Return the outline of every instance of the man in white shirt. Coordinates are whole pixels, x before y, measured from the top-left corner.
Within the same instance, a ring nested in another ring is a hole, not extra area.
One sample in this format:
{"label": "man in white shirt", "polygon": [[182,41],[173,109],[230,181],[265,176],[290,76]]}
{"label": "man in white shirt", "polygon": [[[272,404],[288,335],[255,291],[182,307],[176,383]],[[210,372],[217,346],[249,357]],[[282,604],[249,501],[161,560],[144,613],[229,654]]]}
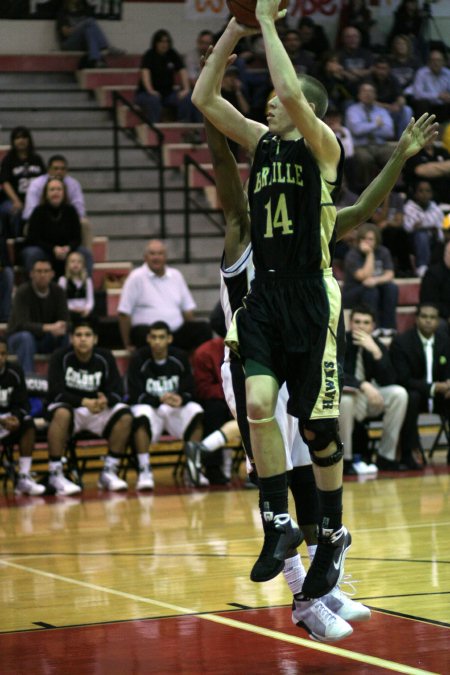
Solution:
{"label": "man in white shirt", "polygon": [[212,337],[212,331],[208,322],[194,320],[195,303],[183,275],[176,269],[166,265],[167,257],[166,245],[159,240],[150,240],[145,248],[143,265],[131,272],[125,282],[118,307],[120,331],[125,348],[131,351],[146,344],[146,337],[150,326],[156,321],[163,321],[168,324],[173,335],[173,346],[190,351]]}
{"label": "man in white shirt", "polygon": [[63,155],[55,154],[49,158],[47,166],[47,174],[42,175],[31,181],[26,194],[25,204],[22,216],[25,221],[28,221],[34,209],[40,204],[42,195],[49,178],[57,178],[63,181],[66,189],[68,203],[72,205],[77,211],[82,227],[82,245],[90,249],[92,245],[92,227],[86,215],[86,209],[83,191],[79,181],[68,175],[68,164],[66,159]]}

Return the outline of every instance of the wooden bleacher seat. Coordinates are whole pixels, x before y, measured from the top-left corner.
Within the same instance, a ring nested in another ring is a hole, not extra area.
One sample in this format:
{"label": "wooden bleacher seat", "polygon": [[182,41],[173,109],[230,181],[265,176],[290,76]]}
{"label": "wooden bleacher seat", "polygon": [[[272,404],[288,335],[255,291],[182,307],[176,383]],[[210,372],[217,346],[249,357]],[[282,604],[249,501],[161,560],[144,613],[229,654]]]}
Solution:
{"label": "wooden bleacher seat", "polygon": [[174,143],[164,143],[163,148],[163,161],[165,166],[170,167],[182,167],[184,162],[185,155],[188,155],[200,164],[209,164],[211,161],[211,155],[208,146],[204,144]]}
{"label": "wooden bleacher seat", "polygon": [[[169,122],[165,123],[158,123],[154,125],[163,135],[164,139],[164,143],[185,143],[196,138],[198,142],[205,143],[206,139],[205,129],[203,124],[199,123]],[[152,146],[157,145],[158,139],[154,130],[147,125],[142,123],[137,126],[136,131],[137,137],[141,144],[145,146]]]}
{"label": "wooden bleacher seat", "polygon": [[[93,238],[92,250],[94,263],[106,262],[108,257],[108,238],[104,236],[97,236]],[[12,238],[8,238],[7,241],[8,254],[12,265],[16,265],[20,266],[20,261],[16,260],[16,246],[15,244],[16,240]]]}
{"label": "wooden bleacher seat", "polygon": [[415,277],[410,278],[394,279],[394,280],[399,289],[398,306],[409,306],[413,305],[416,306],[419,302],[421,279]]}
{"label": "wooden bleacher seat", "polygon": [[[74,72],[79,69],[79,65],[84,53],[80,51],[66,51],[54,50],[56,51],[33,54],[0,54],[0,72]],[[125,54],[120,56],[106,56],[107,68],[102,70],[106,71],[110,69],[138,69],[142,56],[141,54]]]}
{"label": "wooden bleacher seat", "polygon": [[91,69],[83,69],[77,72],[77,77],[79,84],[82,89],[94,90],[105,86],[116,87],[120,90],[121,86],[128,85],[136,88],[139,77],[139,68],[101,68],[99,69],[93,68]]}
{"label": "wooden bleacher seat", "polygon": [[100,107],[108,108],[113,105],[113,92],[115,91],[122,95],[125,99],[133,104],[134,94],[137,86],[129,85],[104,85],[95,89],[95,93],[97,101]]}
{"label": "wooden bleacher seat", "polygon": [[142,123],[142,119],[130,109],[124,105],[119,104],[117,108],[118,112],[118,121],[120,126],[126,128],[133,128],[137,126]]}
{"label": "wooden bleacher seat", "polygon": [[115,262],[113,261],[94,263],[93,276],[94,287],[96,291],[103,289],[107,278],[125,279],[133,268],[133,264],[130,262]]}

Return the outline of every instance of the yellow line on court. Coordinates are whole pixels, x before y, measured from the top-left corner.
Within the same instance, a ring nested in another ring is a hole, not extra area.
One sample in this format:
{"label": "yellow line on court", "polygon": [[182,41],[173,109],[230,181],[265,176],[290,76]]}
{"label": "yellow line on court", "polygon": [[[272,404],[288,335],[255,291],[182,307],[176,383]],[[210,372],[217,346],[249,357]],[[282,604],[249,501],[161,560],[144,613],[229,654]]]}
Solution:
{"label": "yellow line on court", "polygon": [[116,596],[170,610],[183,615],[195,615],[196,618],[220,624],[242,630],[273,639],[286,642],[314,650],[364,663],[407,675],[440,675],[437,673],[427,671],[380,658],[344,649],[327,644],[304,639],[277,631],[235,620],[231,618],[209,613],[199,614],[194,610],[149,598],[78,580],[0,559],[0,564],[9,567],[33,574]]}

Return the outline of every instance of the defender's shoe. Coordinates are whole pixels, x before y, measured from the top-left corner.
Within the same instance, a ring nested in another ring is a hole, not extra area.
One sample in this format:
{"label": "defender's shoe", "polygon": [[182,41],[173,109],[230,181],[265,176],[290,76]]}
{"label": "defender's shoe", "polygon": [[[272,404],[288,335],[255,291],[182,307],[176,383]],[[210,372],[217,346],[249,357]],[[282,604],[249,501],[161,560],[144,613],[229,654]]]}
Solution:
{"label": "defender's shoe", "polygon": [[136,490],[154,490],[154,479],[152,471],[147,467],[139,471],[138,479],[136,485]]}
{"label": "defender's shoe", "polygon": [[297,548],[303,540],[303,536],[298,526],[288,514],[279,514],[274,517],[273,522],[266,527],[264,534],[264,541],[262,549],[258,558],[253,567],[250,575],[250,579],[255,582],[262,582],[267,581],[277,576],[284,569],[284,562],[290,550]]}
{"label": "defender's shoe", "polygon": [[190,480],[193,486],[196,487],[200,486],[201,482],[201,461],[202,443],[191,441],[187,441],[184,446],[186,461],[186,466]]}
{"label": "defender's shoe", "polygon": [[19,474],[18,480],[14,491],[16,495],[29,495],[33,496],[42,495],[45,491],[45,486],[36,482],[29,474]]}
{"label": "defender's shoe", "polygon": [[198,480],[195,486],[188,471],[186,467],[183,475],[185,487],[209,487],[209,481],[205,475],[200,471],[198,475]]}
{"label": "defender's shoe", "polygon": [[351,535],[343,525],[338,531],[321,531],[318,538],[318,546],[312,562],[305,578],[302,589],[302,593],[309,598],[319,598],[329,593],[341,580],[344,570],[345,557],[351,545]]}
{"label": "defender's shoe", "polygon": [[63,495],[68,496],[80,493],[81,491],[81,487],[73,482],[67,479],[63,474],[62,468],[57,470],[54,472],[50,472],[48,481],[49,485],[55,489],[57,495]]}
{"label": "defender's shoe", "polygon": [[98,487],[106,490],[113,491],[117,491],[126,490],[128,487],[126,481],[118,477],[116,472],[118,467],[109,467],[108,470],[104,469],[101,473],[98,480]]}
{"label": "defender's shoe", "polygon": [[346,621],[368,621],[371,617],[371,613],[370,609],[359,602],[350,599],[337,585],[332,591],[323,597],[321,599],[328,609]]}
{"label": "defender's shoe", "polygon": [[313,599],[303,598],[302,593],[294,596],[292,607],[292,620],[294,624],[306,630],[312,639],[323,642],[335,642],[349,636],[353,631],[352,627],[342,618],[330,610],[321,599]]}

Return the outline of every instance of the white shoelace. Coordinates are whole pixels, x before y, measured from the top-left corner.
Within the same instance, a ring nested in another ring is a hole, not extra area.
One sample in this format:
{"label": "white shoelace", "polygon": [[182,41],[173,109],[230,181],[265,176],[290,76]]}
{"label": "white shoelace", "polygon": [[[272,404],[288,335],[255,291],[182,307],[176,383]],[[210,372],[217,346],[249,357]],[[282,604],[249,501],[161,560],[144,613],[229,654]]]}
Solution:
{"label": "white shoelace", "polygon": [[[352,574],[344,574],[338,587],[339,590],[345,595],[349,597],[355,596],[357,592],[356,584],[360,583],[360,579],[353,579]],[[348,586],[348,590],[343,590],[342,585]]]}
{"label": "white shoelace", "polygon": [[319,598],[311,605],[315,612],[324,623],[331,620],[332,621],[336,620],[336,615],[330,610],[326,606]]}

